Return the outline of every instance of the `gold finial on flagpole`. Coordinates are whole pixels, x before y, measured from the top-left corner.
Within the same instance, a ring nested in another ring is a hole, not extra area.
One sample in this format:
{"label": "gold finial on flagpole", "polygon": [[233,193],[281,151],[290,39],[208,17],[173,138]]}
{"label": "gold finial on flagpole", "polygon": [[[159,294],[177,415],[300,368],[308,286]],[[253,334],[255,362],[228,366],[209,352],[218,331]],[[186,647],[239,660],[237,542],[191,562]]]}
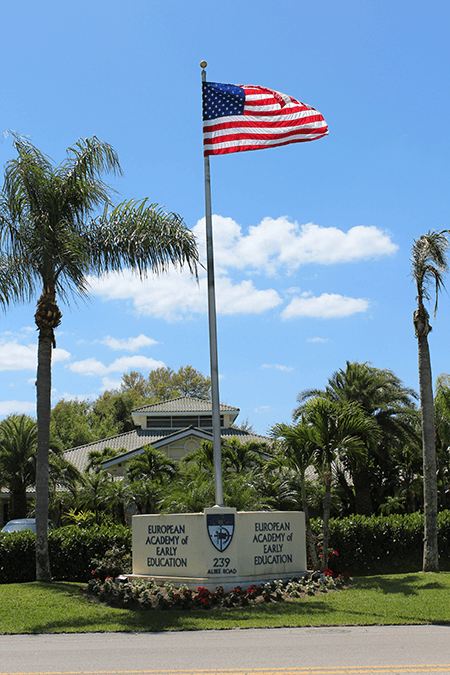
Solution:
{"label": "gold finial on flagpole", "polygon": [[200,66],[203,70],[204,69],[207,67],[207,62],[203,60],[200,62]]}

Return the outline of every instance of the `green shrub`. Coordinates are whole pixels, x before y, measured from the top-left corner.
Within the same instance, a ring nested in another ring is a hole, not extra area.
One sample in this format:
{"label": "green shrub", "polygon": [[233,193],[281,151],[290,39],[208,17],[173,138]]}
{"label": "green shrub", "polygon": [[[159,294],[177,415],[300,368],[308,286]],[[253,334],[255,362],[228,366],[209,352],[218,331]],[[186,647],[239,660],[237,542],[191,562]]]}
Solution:
{"label": "green shrub", "polygon": [[52,575],[55,579],[73,581],[86,581],[90,578],[91,570],[91,559],[96,558],[104,558],[106,551],[114,546],[124,548],[127,552],[131,552],[131,528],[115,525],[104,525],[82,528],[75,525],[54,530],[49,538],[49,548],[52,571]]}
{"label": "green shrub", "polygon": [[113,545],[110,550],[106,550],[104,557],[100,558],[92,558],[90,566],[91,570],[90,573],[93,578],[98,579],[104,582],[108,576],[114,578],[123,574],[131,574],[132,570],[132,563],[131,554],[124,547],[120,547]]}
{"label": "green shrub", "polygon": [[[423,542],[423,513],[373,517],[355,515],[341,519],[335,518],[330,520],[330,547],[339,554],[328,563],[334,574],[360,575],[404,573],[422,570]],[[49,532],[49,547],[52,575],[55,580],[88,581],[91,577],[91,560],[105,558],[107,552],[114,548],[123,549],[125,553],[131,553],[131,528],[115,525],[102,525],[85,528],[73,525]],[[0,535],[0,583],[35,581],[35,534],[29,531]],[[450,570],[450,510],[438,514],[438,539],[441,570]],[[322,520],[312,520],[313,533],[319,537],[322,530]]]}
{"label": "green shrub", "polygon": [[[406,573],[422,570],[424,515],[417,512],[406,515],[370,516],[353,515],[346,518],[335,518],[330,520],[330,545],[338,554],[329,565],[335,574],[347,572],[354,575]],[[440,562],[440,569],[450,570],[450,511],[444,511],[438,515],[438,535]],[[320,536],[323,524],[321,519],[312,521],[313,532],[316,536]]]}
{"label": "green shrub", "polygon": [[31,581],[35,579],[35,546],[36,534],[29,530],[15,532],[6,534],[0,532],[0,583],[13,583],[19,581]]}
{"label": "green shrub", "polygon": [[[118,525],[103,525],[86,528],[81,528],[75,525],[55,529],[49,533],[49,552],[51,564],[52,577],[56,580],[79,581],[88,581],[91,575],[91,559],[96,558],[101,559],[113,547],[123,548],[127,553],[131,553],[131,528]],[[35,533],[25,531],[21,532],[0,535],[0,583],[7,583],[31,581],[35,581]]]}

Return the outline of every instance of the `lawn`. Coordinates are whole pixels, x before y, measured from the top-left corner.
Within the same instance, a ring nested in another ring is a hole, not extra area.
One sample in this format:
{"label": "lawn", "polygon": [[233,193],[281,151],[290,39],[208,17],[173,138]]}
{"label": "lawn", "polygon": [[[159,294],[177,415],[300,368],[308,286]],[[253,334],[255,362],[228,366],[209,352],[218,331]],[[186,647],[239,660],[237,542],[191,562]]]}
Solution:
{"label": "lawn", "polygon": [[0,634],[37,633],[138,631],[188,630],[263,627],[278,627],[395,624],[450,624],[450,572],[435,574],[415,574],[357,577],[347,589],[282,603],[263,604],[217,611],[213,610],[182,611],[170,610],[133,611],[108,607],[91,601],[83,595],[84,584],[60,582],[49,584],[31,583],[0,585]]}

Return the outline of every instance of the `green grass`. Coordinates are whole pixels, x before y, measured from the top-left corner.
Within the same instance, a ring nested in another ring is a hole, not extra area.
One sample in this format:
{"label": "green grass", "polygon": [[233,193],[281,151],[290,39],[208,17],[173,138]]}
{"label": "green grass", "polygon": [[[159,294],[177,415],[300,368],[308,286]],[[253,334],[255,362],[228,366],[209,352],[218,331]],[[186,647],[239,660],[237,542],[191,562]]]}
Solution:
{"label": "green grass", "polygon": [[209,610],[186,612],[172,610],[139,612],[107,607],[88,600],[81,594],[85,584],[57,582],[50,584],[26,583],[0,586],[0,634],[82,632],[190,630],[235,628],[394,624],[450,624],[450,571],[437,574],[415,574],[362,577],[356,578],[348,589],[284,603],[263,604],[220,611]]}

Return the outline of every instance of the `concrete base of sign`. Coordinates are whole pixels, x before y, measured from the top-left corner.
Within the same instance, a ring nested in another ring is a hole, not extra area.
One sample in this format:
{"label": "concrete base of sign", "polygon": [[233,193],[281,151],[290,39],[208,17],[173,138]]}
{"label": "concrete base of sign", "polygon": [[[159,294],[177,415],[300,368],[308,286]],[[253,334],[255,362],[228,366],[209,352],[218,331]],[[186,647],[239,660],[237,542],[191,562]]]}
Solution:
{"label": "concrete base of sign", "polygon": [[213,591],[216,586],[222,586],[226,592],[239,585],[245,588],[251,585],[278,579],[286,579],[303,575],[307,570],[304,514],[300,512],[236,512],[236,508],[218,507],[206,508],[203,514],[139,515],[132,518],[133,572],[130,578],[154,579],[156,583],[163,584],[168,581],[191,588],[203,586]]}

